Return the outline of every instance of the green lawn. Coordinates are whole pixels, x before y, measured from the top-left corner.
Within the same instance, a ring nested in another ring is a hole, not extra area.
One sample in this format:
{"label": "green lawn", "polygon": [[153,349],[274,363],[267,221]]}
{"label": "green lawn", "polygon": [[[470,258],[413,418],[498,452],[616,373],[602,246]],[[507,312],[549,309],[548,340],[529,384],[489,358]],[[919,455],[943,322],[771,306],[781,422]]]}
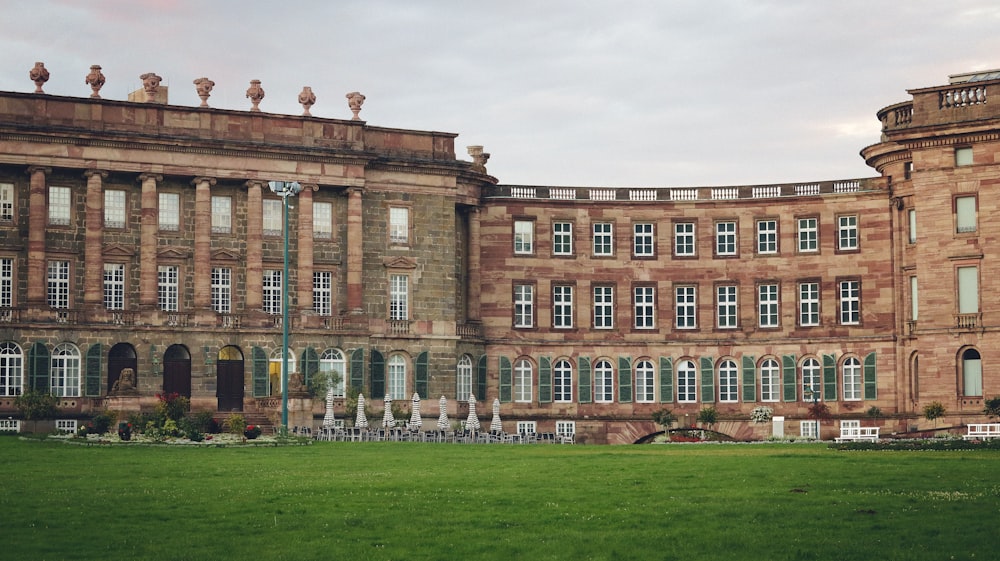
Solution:
{"label": "green lawn", "polygon": [[681,560],[718,559],[775,560],[931,560],[1000,558],[1000,451],[902,452],[842,452],[816,444],[589,446],[535,445],[531,446],[400,443],[317,443],[311,446],[268,448],[202,448],[123,446],[86,447],[0,437],[0,510],[4,539],[0,558],[23,560],[222,560],[227,559],[296,560]]}

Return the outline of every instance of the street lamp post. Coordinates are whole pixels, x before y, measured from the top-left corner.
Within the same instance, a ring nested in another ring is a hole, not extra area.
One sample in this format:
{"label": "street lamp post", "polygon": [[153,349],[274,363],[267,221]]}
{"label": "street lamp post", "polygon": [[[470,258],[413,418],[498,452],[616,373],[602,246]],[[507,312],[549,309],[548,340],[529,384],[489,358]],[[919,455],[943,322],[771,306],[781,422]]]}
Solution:
{"label": "street lamp post", "polygon": [[283,254],[282,295],[282,365],[281,379],[282,401],[282,428],[287,430],[288,422],[288,356],[289,334],[289,298],[288,294],[289,262],[288,197],[297,195],[302,189],[301,185],[297,182],[275,181],[269,181],[268,185],[271,191],[282,198],[283,210],[283,221],[282,226],[284,239]]}

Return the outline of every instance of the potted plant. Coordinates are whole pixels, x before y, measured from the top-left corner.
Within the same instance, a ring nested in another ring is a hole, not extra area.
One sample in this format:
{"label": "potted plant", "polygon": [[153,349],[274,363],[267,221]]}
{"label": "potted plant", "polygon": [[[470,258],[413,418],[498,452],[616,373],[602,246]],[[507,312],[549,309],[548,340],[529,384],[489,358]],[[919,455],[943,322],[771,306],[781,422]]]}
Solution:
{"label": "potted plant", "polygon": [[247,425],[243,433],[245,438],[249,440],[258,438],[261,434],[262,431],[260,426],[251,424],[252,425]]}

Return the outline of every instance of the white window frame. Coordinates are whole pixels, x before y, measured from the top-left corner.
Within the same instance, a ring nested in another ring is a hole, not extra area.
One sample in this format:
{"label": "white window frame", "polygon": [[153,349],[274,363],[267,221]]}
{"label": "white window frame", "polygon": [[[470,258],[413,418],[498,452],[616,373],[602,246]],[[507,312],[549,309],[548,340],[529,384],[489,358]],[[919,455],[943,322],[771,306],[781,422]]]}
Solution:
{"label": "white window frame", "polygon": [[49,186],[48,191],[48,224],[54,226],[69,226],[72,219],[72,191],[69,187],[59,186]]}
{"label": "white window frame", "polygon": [[398,206],[389,206],[389,240],[392,245],[405,245],[409,244],[410,211],[409,207]]}
{"label": "white window frame", "polygon": [[860,360],[855,357],[850,357],[843,361],[841,368],[842,372],[843,398],[844,401],[860,401],[862,398],[862,372]]}
{"label": "white window frame", "polygon": [[514,255],[532,255],[534,252],[534,233],[535,223],[531,220],[514,220]]}
{"label": "white window frame", "polygon": [[158,195],[158,227],[159,231],[174,232],[180,231],[180,193],[160,192]]}
{"label": "white window frame", "polygon": [[15,196],[14,185],[11,183],[0,183],[0,223],[12,223],[14,220]]}
{"label": "white window frame", "polygon": [[797,219],[798,229],[798,251],[801,253],[809,253],[818,252],[819,248],[819,241],[818,236],[819,230],[818,217],[803,217]]}
{"label": "white window frame", "polygon": [[121,263],[109,263],[105,262],[103,266],[103,283],[104,305],[105,309],[110,310],[123,310],[125,307],[125,264]]}
{"label": "white window frame", "polygon": [[328,240],[333,238],[333,206],[332,202],[320,201],[313,203],[313,238],[318,239]]}
{"label": "white window frame", "polygon": [[612,403],[614,398],[614,367],[610,360],[604,359],[600,359],[595,364],[593,368],[594,382],[594,399],[596,403]]}
{"label": "white window frame", "polygon": [[387,361],[386,390],[386,394],[393,400],[404,400],[409,398],[407,386],[407,361],[401,354],[392,354]]}
{"label": "white window frame", "polygon": [[567,403],[572,402],[573,396],[573,367],[571,362],[566,359],[561,359],[556,361],[553,367],[553,401],[559,403]]}
{"label": "white window frame", "polygon": [[214,234],[232,234],[232,200],[231,196],[211,195],[211,232]]}
{"label": "white window frame", "polygon": [[762,328],[773,328],[780,327],[780,305],[779,301],[780,293],[779,285],[774,283],[758,284],[758,326]]}
{"label": "white window frame", "polygon": [[179,311],[180,277],[180,268],[176,265],[158,265],[157,270],[158,308],[163,311],[174,312]]}
{"label": "white window frame", "polygon": [[971,166],[974,162],[973,155],[973,151],[971,146],[967,146],[963,147],[956,147],[954,151],[955,159],[955,167]]}
{"label": "white window frame", "polygon": [[677,257],[691,257],[696,256],[695,222],[676,222],[674,225],[674,255]]}
{"label": "white window frame", "polygon": [[104,227],[107,229],[121,229],[125,228],[127,219],[126,204],[126,191],[118,189],[106,189],[104,192],[104,207],[103,211],[104,219]]}
{"label": "white window frame", "polygon": [[50,308],[59,309],[65,309],[70,307],[71,266],[69,261],[65,260],[52,260],[47,262],[47,302]]}
{"label": "white window frame", "polygon": [[533,396],[533,365],[528,359],[520,359],[515,362],[514,369],[514,401],[520,403],[531,403]]}
{"label": "white window frame", "polygon": [[697,287],[693,285],[675,286],[675,329],[697,329]]}
{"label": "white window frame", "polygon": [[757,239],[757,253],[766,255],[771,254],[777,254],[779,250],[778,243],[778,221],[775,219],[760,219],[756,221]]}
{"label": "white window frame", "polygon": [[593,288],[593,303],[594,329],[614,329],[614,287],[610,285],[595,285]]}
{"label": "white window frame", "polygon": [[593,255],[598,257],[609,256],[614,256],[614,250],[613,223],[609,222],[597,222],[592,224],[593,240]]}
{"label": "white window frame", "polygon": [[470,355],[462,355],[459,359],[456,366],[456,399],[462,401],[467,401],[473,392],[473,363]]}
{"label": "white window frame", "polygon": [[50,360],[50,392],[57,397],[80,397],[81,383],[81,356],[77,347],[70,343],[61,343],[54,348]]}
{"label": "white window frame", "polygon": [[697,370],[694,361],[688,360],[681,360],[677,365],[677,399],[678,403],[695,403],[697,400]]}
{"label": "white window frame", "polygon": [[283,307],[282,289],[283,285],[282,270],[278,269],[264,269],[262,277],[262,309],[264,313],[272,315],[282,315]]}
{"label": "white window frame", "polygon": [[557,436],[571,437],[575,436],[575,421],[568,421],[560,420],[556,422],[555,427],[555,431]]}
{"label": "white window frame", "polygon": [[319,371],[331,377],[335,373],[339,375],[339,380],[335,381],[329,389],[333,389],[333,398],[341,398],[346,396],[346,379],[347,375],[346,366],[346,360],[343,352],[338,349],[332,348],[326,350],[320,355],[319,362]]}
{"label": "white window frame", "polygon": [[779,401],[781,394],[781,383],[780,376],[781,372],[779,362],[771,357],[762,361],[759,368],[760,373],[759,377],[761,402],[775,402]]}
{"label": "white window frame", "polygon": [[24,376],[24,354],[21,348],[17,343],[10,341],[0,342],[0,396],[9,397],[21,395],[23,390]]}
{"label": "white window frame", "polygon": [[516,328],[521,328],[525,329],[534,327],[534,294],[535,286],[531,284],[515,284],[513,292],[513,312],[514,310],[513,325]]}
{"label": "white window frame", "polygon": [[653,286],[644,285],[633,287],[634,328],[637,329],[647,330],[656,328],[656,288]]}
{"label": "white window frame", "polygon": [[536,421],[518,421],[516,426],[518,434],[535,434],[537,429]]}
{"label": "white window frame", "polygon": [[573,254],[573,222],[558,221],[553,223],[553,255],[568,256]]}
{"label": "white window frame", "polygon": [[409,319],[409,276],[405,274],[391,274],[389,279],[390,283],[389,306],[389,320],[402,321]]}
{"label": "white window frame", "polygon": [[332,315],[332,291],[333,275],[331,271],[313,271],[313,310],[317,315],[327,317]]}
{"label": "white window frame", "polygon": [[717,372],[719,391],[719,401],[723,403],[733,403],[738,402],[739,396],[739,370],[735,361],[730,359],[723,359],[718,365]]}
{"label": "white window frame", "polygon": [[978,268],[977,266],[961,266],[956,268],[957,307],[959,314],[978,314],[980,311],[980,294]]}
{"label": "white window frame", "polygon": [[9,308],[14,306],[14,259],[10,257],[0,257],[0,308]]}
{"label": "white window frame", "polygon": [[574,327],[574,320],[573,297],[574,287],[571,285],[553,285],[552,290],[553,318],[552,316],[553,328],[560,329],[569,329]]}
{"label": "white window frame", "polygon": [[738,328],[739,313],[738,306],[738,285],[717,285],[716,290],[717,326],[720,329],[734,329]]}
{"label": "white window frame", "polygon": [[635,399],[637,403],[652,403],[655,399],[655,369],[651,360],[640,360],[636,362],[634,370],[635,374]]}
{"label": "white window frame", "polygon": [[860,280],[851,279],[839,281],[838,286],[838,290],[840,306],[839,312],[840,322],[841,325],[856,325],[860,324],[860,291],[861,285]]}
{"label": "white window frame", "polygon": [[956,233],[961,234],[968,234],[977,232],[977,198],[974,196],[960,196],[955,198],[955,221]]}
{"label": "white window frame", "polygon": [[738,254],[737,222],[733,221],[721,221],[716,223],[716,256],[733,256]]}
{"label": "white window frame", "polygon": [[822,370],[819,362],[816,358],[810,357],[802,361],[799,368],[800,376],[802,401],[807,403],[822,401]]}
{"label": "white window frame", "polygon": [[800,420],[800,437],[804,438],[819,439],[819,420]]}
{"label": "white window frame", "polygon": [[213,267],[211,273],[211,303],[213,311],[220,314],[228,314],[232,312],[232,269],[228,267]]}
{"label": "white window frame", "polygon": [[809,281],[798,283],[799,307],[799,325],[805,327],[820,326],[820,287],[818,282]]}
{"label": "white window frame", "polygon": [[284,201],[282,199],[266,198],[262,202],[262,235],[266,237],[278,237],[282,236],[283,230],[283,205]]}
{"label": "white window frame", "polygon": [[859,249],[858,230],[858,215],[844,215],[837,217],[838,229],[838,249],[841,251],[854,251]]}
{"label": "white window frame", "polygon": [[647,222],[633,223],[633,256],[641,258],[648,257],[655,257],[655,228],[653,223]]}

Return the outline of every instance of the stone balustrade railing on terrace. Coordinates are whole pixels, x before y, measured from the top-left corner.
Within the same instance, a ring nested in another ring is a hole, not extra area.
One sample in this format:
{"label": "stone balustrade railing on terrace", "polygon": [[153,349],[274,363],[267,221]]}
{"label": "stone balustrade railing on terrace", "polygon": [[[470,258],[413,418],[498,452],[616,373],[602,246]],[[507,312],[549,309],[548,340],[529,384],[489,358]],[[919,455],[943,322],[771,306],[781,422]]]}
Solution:
{"label": "stone balustrade railing on terrace", "polygon": [[990,104],[990,97],[1000,94],[1000,80],[971,81],[919,89],[907,90],[913,96],[912,100],[890,105],[880,110],[876,115],[882,124],[882,132],[887,132],[919,127],[1000,117],[1000,109],[995,98]]}
{"label": "stone balustrade railing on terrace", "polygon": [[556,187],[497,185],[489,189],[484,195],[488,198],[499,198],[584,201],[603,202],[687,202],[773,198],[815,196],[871,191],[878,189],[878,179],[853,179],[847,180],[791,184],[719,187],[664,187],[660,188],[646,187],[639,188],[585,187]]}

